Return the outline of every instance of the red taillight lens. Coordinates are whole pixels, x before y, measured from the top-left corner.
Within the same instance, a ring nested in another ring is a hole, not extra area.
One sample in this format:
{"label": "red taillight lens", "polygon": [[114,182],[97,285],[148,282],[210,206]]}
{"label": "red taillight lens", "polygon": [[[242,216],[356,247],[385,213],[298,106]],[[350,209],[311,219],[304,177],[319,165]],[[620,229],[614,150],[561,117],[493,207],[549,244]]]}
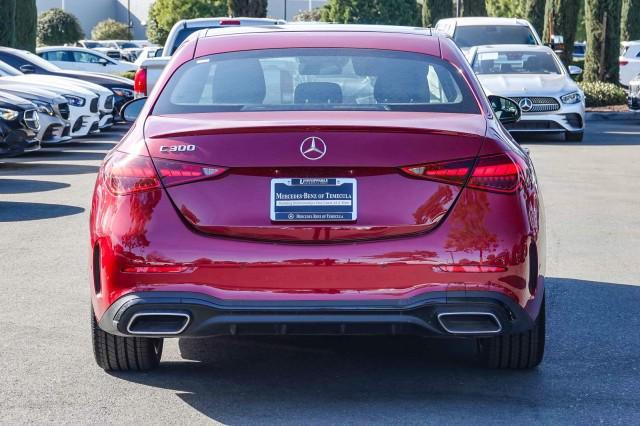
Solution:
{"label": "red taillight lens", "polygon": [[218,176],[225,172],[225,168],[211,166],[163,159],[154,159],[158,172],[165,186],[173,186],[186,183]]}
{"label": "red taillight lens", "polygon": [[228,25],[241,25],[241,21],[240,20],[230,19],[223,19],[219,21],[219,25],[223,26]]}
{"label": "red taillight lens", "polygon": [[431,180],[440,181],[461,185],[464,184],[475,161],[475,159],[468,159],[459,161],[432,163],[415,166],[405,167],[401,170],[411,175]]}
{"label": "red taillight lens", "polygon": [[619,65],[622,66],[627,65],[629,63],[628,60],[620,59],[619,61]]}
{"label": "red taillight lens", "polygon": [[131,155],[116,151],[109,158],[105,164],[104,169],[104,179],[108,189],[115,195],[124,195],[136,192],[146,191],[156,189],[160,187],[160,182],[153,164],[149,157]]}
{"label": "red taillight lens", "polygon": [[139,68],[136,72],[134,78],[134,94],[135,98],[147,96],[147,70],[144,68]]}
{"label": "red taillight lens", "polygon": [[513,192],[518,188],[522,180],[523,165],[506,154],[498,154],[478,158],[477,162],[473,159],[449,161],[401,168],[405,173],[426,179],[459,185],[463,185],[468,180],[467,185],[472,188],[500,192]]}
{"label": "red taillight lens", "polygon": [[225,168],[161,159],[153,160],[149,157],[137,156],[115,151],[106,162],[104,168],[104,179],[109,190],[116,195],[123,195],[160,188],[162,182],[166,186],[173,186],[186,183],[218,176],[225,172]]}
{"label": "red taillight lens", "polygon": [[480,157],[474,169],[471,177],[469,181],[468,186],[473,188],[491,190],[501,192],[510,192],[514,191],[519,187],[521,180],[521,166],[506,154],[499,154],[494,156]]}

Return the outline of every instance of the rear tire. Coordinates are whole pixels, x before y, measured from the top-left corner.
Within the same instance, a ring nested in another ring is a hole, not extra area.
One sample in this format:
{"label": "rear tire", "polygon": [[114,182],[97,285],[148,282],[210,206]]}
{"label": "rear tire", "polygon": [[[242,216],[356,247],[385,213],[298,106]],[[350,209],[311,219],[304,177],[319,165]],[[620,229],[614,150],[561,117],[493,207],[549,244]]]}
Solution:
{"label": "rear tire", "polygon": [[159,364],[161,358],[163,346],[163,338],[127,337],[118,336],[107,333],[99,328],[92,308],[91,310],[91,326],[94,357],[97,364],[106,371],[147,371],[156,368]]}
{"label": "rear tire", "polygon": [[582,132],[565,132],[565,140],[571,142],[581,142],[583,139],[584,132],[580,131]]}
{"label": "rear tire", "polygon": [[545,329],[546,327],[545,302],[543,298],[541,309],[532,329],[521,333],[499,336],[483,339],[478,339],[478,348],[483,364],[489,368],[500,369],[532,369],[539,365],[543,359],[545,344]]}

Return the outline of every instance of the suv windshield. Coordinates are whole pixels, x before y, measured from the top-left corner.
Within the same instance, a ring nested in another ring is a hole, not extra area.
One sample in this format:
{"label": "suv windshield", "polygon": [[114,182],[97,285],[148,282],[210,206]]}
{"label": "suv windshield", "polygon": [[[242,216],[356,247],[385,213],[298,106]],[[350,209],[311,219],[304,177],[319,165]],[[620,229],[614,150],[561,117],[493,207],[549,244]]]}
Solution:
{"label": "suv windshield", "polygon": [[468,48],[476,46],[485,45],[519,44],[534,45],[538,44],[529,27],[522,25],[478,25],[476,26],[458,26],[455,31],[453,39],[460,48]]}
{"label": "suv windshield", "polygon": [[482,52],[477,54],[473,62],[472,67],[476,74],[562,74],[552,52],[537,52],[509,51],[507,52]]}
{"label": "suv windshield", "polygon": [[377,110],[479,113],[479,108],[471,91],[459,72],[439,58],[415,53],[372,49],[314,48],[272,49],[225,53],[195,59],[185,64],[175,72],[160,95],[152,114],[196,113],[201,112],[244,111],[350,110]]}

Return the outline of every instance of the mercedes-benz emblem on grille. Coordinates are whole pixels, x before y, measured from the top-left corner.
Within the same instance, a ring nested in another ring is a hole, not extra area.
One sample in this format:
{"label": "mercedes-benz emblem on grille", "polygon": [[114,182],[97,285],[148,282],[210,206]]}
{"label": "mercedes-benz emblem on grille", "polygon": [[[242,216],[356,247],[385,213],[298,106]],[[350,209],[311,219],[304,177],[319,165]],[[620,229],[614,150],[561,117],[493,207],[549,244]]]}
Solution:
{"label": "mercedes-benz emblem on grille", "polygon": [[525,97],[520,100],[518,104],[522,111],[525,112],[531,111],[531,110],[533,107],[533,103],[531,100],[531,99]]}
{"label": "mercedes-benz emblem on grille", "polygon": [[300,149],[301,154],[306,158],[313,161],[321,159],[326,154],[327,150],[326,144],[322,139],[318,137],[312,136],[312,137],[305,138],[301,144]]}

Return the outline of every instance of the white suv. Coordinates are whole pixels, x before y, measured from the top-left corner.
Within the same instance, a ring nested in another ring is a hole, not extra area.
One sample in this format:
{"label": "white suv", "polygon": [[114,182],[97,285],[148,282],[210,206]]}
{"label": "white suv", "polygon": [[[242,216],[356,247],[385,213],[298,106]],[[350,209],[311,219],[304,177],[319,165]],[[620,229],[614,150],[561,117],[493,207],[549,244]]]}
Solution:
{"label": "white suv", "polygon": [[518,44],[533,45],[541,45],[543,44],[537,32],[527,20],[512,18],[478,17],[466,17],[462,18],[454,18],[442,19],[437,22],[435,29],[449,35],[468,58],[469,50],[473,47],[483,45]]}

